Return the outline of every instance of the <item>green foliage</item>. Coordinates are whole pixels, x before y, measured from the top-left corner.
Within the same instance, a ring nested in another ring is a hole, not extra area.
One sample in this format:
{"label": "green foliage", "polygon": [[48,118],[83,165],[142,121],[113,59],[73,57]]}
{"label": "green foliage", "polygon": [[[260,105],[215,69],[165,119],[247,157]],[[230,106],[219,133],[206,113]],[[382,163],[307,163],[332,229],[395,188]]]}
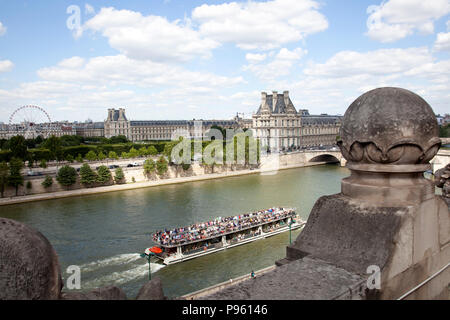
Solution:
{"label": "green foliage", "polygon": [[4,196],[4,192],[6,184],[7,186],[8,180],[8,166],[6,162],[5,161],[1,161],[3,162],[0,162],[0,191],[2,199]]}
{"label": "green foliage", "polygon": [[116,152],[114,151],[109,151],[108,156],[108,158],[117,160],[119,158]]}
{"label": "green foliage", "polygon": [[98,156],[98,160],[105,160],[106,159],[106,155],[102,152],[99,152]]}
{"label": "green foliage", "polygon": [[122,143],[126,143],[130,141],[125,137],[127,136],[121,135],[117,136],[114,136],[109,139],[109,143],[113,144]]}
{"label": "green foliage", "polygon": [[111,173],[108,167],[104,166],[100,166],[97,170],[98,173],[97,180],[98,183],[105,184],[110,182],[112,177]]}
{"label": "green foliage", "polygon": [[32,187],[32,182],[28,180],[26,184],[26,188],[29,189],[33,188]]}
{"label": "green foliage", "polygon": [[139,156],[139,154],[137,150],[133,147],[132,147],[128,153],[128,155],[130,158],[134,158]]}
{"label": "green foliage", "polygon": [[132,182],[135,183],[136,181],[134,175],[132,178]]}
{"label": "green foliage", "polygon": [[64,135],[60,137],[60,140],[61,146],[65,147],[72,146],[76,146],[80,145],[84,142],[84,138],[82,136],[72,135]]}
{"label": "green foliage", "polygon": [[39,168],[40,167],[44,169],[48,167],[47,162],[45,159],[42,159],[39,164]]}
{"label": "green foliage", "polygon": [[75,162],[74,161],[74,157],[70,154],[69,153],[66,157],[66,160],[71,163]]}
{"label": "green foliage", "polygon": [[90,151],[86,154],[85,158],[90,161],[94,161],[97,160],[97,156],[95,152],[91,150],[92,151]]}
{"label": "green foliage", "polygon": [[191,165],[190,163],[183,163],[182,166],[183,170],[186,171],[190,169]]}
{"label": "green foliage", "polygon": [[91,187],[94,186],[97,181],[97,173],[91,169],[91,167],[86,163],[81,166],[80,171],[80,180],[81,184],[87,187]]}
{"label": "green foliage", "polygon": [[2,161],[9,162],[12,157],[12,152],[9,150],[4,150],[0,151],[0,161]]}
{"label": "green foliage", "polygon": [[125,177],[122,168],[120,168],[120,167],[116,169],[115,172],[114,180],[116,184],[119,184],[124,183],[124,179]]}
{"label": "green foliage", "polygon": [[12,158],[9,164],[9,168],[8,185],[9,185],[16,188],[16,197],[18,194],[18,187],[22,185],[23,185],[24,179],[22,175],[21,176],[21,171],[23,167],[23,163],[22,160],[16,158]]}
{"label": "green foliage", "polygon": [[27,147],[25,143],[25,138],[22,136],[15,136],[10,138],[9,143],[9,148],[11,151],[11,157],[14,158],[25,160],[27,155]]}
{"label": "green foliage", "polygon": [[155,146],[152,145],[148,147],[147,150],[147,154],[150,155],[157,155],[158,153],[158,151]]}
{"label": "green foliage", "polygon": [[121,154],[121,158],[125,159],[128,158],[128,153],[126,152],[122,152]]}
{"label": "green foliage", "polygon": [[83,162],[83,158],[81,154],[78,154],[75,160],[79,163],[82,163]]}
{"label": "green foliage", "polygon": [[143,147],[141,147],[138,151],[138,155],[141,157],[148,155],[148,152],[147,148]]}
{"label": "green foliage", "polygon": [[156,165],[156,169],[158,174],[161,175],[165,174],[167,172],[168,168],[168,163],[166,159],[162,156],[157,160]]}
{"label": "green foliage", "polygon": [[49,149],[45,149],[41,148],[42,149],[33,149],[29,150],[29,154],[30,153],[32,158],[36,161],[45,160],[47,161],[51,159],[51,153]]}
{"label": "green foliage", "polygon": [[450,124],[446,124],[446,125],[439,126],[439,137],[450,137]]}
{"label": "green foliage", "polygon": [[155,171],[156,167],[154,160],[150,159],[146,159],[143,165],[145,175],[146,174],[150,174]]}
{"label": "green foliage", "polygon": [[73,167],[66,165],[59,169],[57,174],[56,179],[62,186],[68,187],[76,183],[77,174],[76,170]]}
{"label": "green foliage", "polygon": [[53,135],[52,136],[45,140],[42,144],[42,146],[50,151],[50,159],[54,159],[61,160],[64,158],[63,151],[60,138],[57,137]]}
{"label": "green foliage", "polygon": [[41,184],[44,188],[48,188],[52,186],[53,182],[53,178],[51,176],[47,175],[46,176],[44,180]]}

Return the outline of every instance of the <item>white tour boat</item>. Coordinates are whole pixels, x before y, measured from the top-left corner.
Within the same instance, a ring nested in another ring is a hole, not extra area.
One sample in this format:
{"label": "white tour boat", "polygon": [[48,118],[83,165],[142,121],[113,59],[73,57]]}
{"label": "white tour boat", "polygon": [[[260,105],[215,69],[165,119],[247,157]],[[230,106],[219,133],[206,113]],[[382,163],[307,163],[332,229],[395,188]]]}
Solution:
{"label": "white tour boat", "polygon": [[156,232],[153,236],[153,241],[158,245],[148,250],[166,265],[180,262],[223,250],[265,238],[291,230],[301,228],[306,224],[296,213],[294,208],[271,208],[241,215],[215,219],[211,221],[192,225],[187,227],[161,231]]}

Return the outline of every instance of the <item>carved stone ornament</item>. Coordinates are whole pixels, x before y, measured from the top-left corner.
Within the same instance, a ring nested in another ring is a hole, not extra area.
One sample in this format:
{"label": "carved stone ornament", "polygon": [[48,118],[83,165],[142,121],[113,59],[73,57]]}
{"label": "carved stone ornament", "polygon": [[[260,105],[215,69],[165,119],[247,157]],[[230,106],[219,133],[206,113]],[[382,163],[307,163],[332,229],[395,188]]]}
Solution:
{"label": "carved stone ornament", "polygon": [[350,106],[345,113],[340,133],[341,139],[337,143],[341,150],[343,156],[350,162],[361,164],[381,164],[404,165],[426,164],[433,158],[440,148],[441,142],[438,136],[439,130],[435,115],[428,103],[415,93],[401,88],[385,87],[372,90],[358,97]]}

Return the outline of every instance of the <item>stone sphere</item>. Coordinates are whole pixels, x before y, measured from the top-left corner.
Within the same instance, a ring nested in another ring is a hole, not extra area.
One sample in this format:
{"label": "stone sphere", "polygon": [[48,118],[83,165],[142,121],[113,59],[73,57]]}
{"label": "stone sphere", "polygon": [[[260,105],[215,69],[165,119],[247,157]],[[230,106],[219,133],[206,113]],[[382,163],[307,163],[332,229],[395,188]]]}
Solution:
{"label": "stone sphere", "polygon": [[349,107],[344,115],[340,132],[341,139],[338,144],[344,157],[350,162],[376,164],[424,164],[429,162],[437,152],[442,142],[438,137],[439,129],[435,114],[428,103],[415,93],[401,88],[385,87],[368,91],[356,99]]}
{"label": "stone sphere", "polygon": [[47,239],[39,232],[29,227],[24,224],[10,219],[0,218],[0,300],[27,300],[44,299],[48,300],[59,299],[62,287],[62,282],[60,268],[56,253]]}

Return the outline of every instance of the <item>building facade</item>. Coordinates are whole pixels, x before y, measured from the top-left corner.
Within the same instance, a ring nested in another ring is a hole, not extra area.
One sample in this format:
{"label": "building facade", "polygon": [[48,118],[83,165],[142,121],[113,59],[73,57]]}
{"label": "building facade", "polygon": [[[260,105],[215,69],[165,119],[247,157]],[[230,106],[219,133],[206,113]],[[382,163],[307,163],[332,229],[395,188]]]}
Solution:
{"label": "building facade", "polygon": [[274,91],[270,95],[263,91],[261,95],[261,103],[257,112],[253,116],[253,127],[255,134],[260,140],[262,144],[272,151],[278,150],[293,150],[310,147],[323,146],[331,146],[335,145],[341,122],[341,117],[328,115],[324,114],[320,115],[310,115],[307,109],[296,110],[289,96],[289,91],[284,91],[282,95]]}
{"label": "building facade", "polygon": [[219,126],[223,128],[242,129],[251,127],[252,120],[248,119],[244,119],[237,116],[232,120],[138,120],[132,121],[128,120],[125,114],[125,109],[122,108],[118,109],[108,109],[108,116],[104,123],[104,135],[107,139],[113,136],[125,135],[129,140],[134,141],[165,140],[171,140],[172,136],[175,131],[179,132],[183,131],[188,133],[191,137],[198,136],[199,132],[203,136],[213,126]]}

